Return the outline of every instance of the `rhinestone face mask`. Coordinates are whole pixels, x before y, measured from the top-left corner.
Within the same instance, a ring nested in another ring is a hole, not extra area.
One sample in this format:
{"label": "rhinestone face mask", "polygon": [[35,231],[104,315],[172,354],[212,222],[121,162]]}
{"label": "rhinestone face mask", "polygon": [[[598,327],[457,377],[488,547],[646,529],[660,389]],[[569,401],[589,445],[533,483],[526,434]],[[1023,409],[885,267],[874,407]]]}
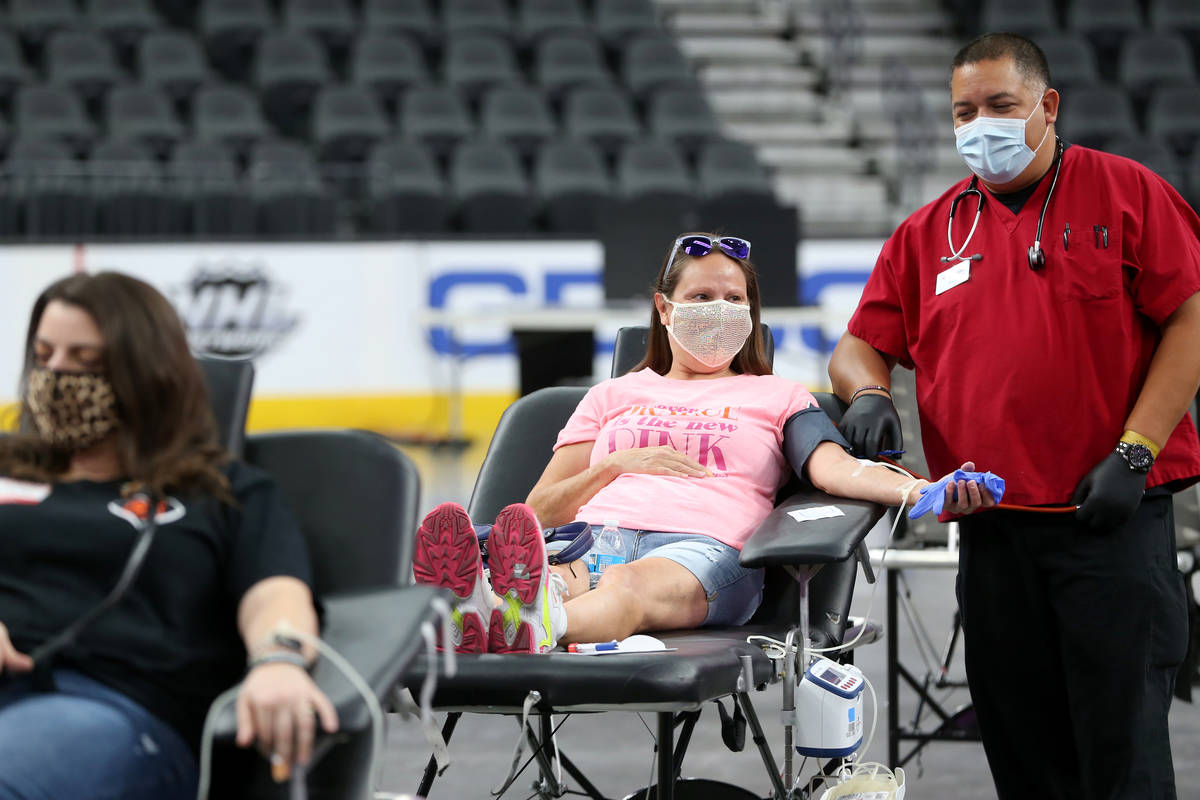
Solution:
{"label": "rhinestone face mask", "polygon": [[731,361],[743,347],[752,330],[750,307],[719,299],[713,301],[694,303],[678,303],[666,300],[672,307],[670,322],[665,328],[679,346],[707,367],[719,367]]}
{"label": "rhinestone face mask", "polygon": [[74,451],[85,449],[100,441],[120,425],[115,393],[107,377],[101,374],[60,372],[38,367],[29,373],[27,403],[36,428],[42,439],[55,446]]}

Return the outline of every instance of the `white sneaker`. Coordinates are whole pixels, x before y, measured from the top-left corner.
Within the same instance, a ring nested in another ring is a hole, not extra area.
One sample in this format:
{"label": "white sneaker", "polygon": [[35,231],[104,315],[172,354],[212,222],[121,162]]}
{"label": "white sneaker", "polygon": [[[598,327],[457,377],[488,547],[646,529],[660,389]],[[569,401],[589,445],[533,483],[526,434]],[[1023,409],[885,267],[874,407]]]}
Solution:
{"label": "white sneaker", "polygon": [[501,511],[489,536],[489,566],[495,592],[501,599],[500,607],[493,609],[489,631],[488,650],[494,653],[544,653],[553,650],[566,630],[566,616],[563,597],[567,592],[566,580],[549,569],[543,535],[535,514],[527,504],[512,504]]}
{"label": "white sneaker", "polygon": [[435,508],[424,518],[416,537],[413,568],[416,582],[450,589],[454,595],[451,624],[454,650],[460,653],[483,653],[488,641],[488,625],[494,605],[492,591],[484,574],[477,536],[466,512],[458,503],[443,503]]}

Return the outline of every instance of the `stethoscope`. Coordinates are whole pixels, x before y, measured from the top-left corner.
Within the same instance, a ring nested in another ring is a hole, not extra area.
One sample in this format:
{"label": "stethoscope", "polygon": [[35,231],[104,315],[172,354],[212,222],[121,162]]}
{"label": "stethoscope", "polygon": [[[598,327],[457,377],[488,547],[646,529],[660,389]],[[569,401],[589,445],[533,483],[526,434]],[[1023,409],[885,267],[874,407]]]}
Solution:
{"label": "stethoscope", "polygon": [[[973,176],[967,188],[956,196],[951,203],[947,227],[947,240],[951,255],[940,257],[943,264],[955,261],[982,261],[982,254],[963,255],[976,230],[985,200],[984,194],[978,187],[978,176]],[[1040,247],[1044,220],[1050,200],[1054,193],[1061,169],[1063,149],[1062,140],[1056,136],[1056,145],[1055,168],[1051,184],[1041,207],[1034,244],[1028,248],[1027,256],[1030,269],[1036,271],[1044,267],[1046,262],[1045,251]],[[977,197],[977,207],[973,222],[966,239],[960,248],[955,248],[952,239],[952,226],[958,203],[971,196]]]}

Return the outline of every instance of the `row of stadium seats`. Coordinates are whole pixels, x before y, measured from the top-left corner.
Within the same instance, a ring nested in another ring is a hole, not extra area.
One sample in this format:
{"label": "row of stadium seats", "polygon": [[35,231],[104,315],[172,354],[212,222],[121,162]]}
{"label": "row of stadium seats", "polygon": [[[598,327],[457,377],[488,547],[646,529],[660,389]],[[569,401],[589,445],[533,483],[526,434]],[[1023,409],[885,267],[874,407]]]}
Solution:
{"label": "row of stadium seats", "polygon": [[[1144,9],[1140,0],[1029,0],[984,0],[978,15],[980,29],[986,31],[1005,31],[1034,35],[1065,29],[1079,32],[1101,41],[1111,37],[1122,38],[1146,28],[1157,31],[1200,31],[1200,7],[1192,0],[1148,0]],[[955,5],[977,5],[963,0]]]}
{"label": "row of stadium seats", "polygon": [[1059,121],[1056,126],[1060,133],[1070,141],[1093,147],[1101,147],[1110,140],[1123,137],[1136,137],[1140,132],[1163,141],[1181,157],[1191,153],[1200,137],[1200,84],[1161,87],[1153,91],[1144,105],[1141,125],[1133,97],[1120,86],[1093,84],[1063,90]]}
{"label": "row of stadium seats", "polygon": [[[427,56],[414,38],[398,33],[367,31],[354,39],[345,76],[348,81],[370,85],[386,95],[411,85],[428,83],[434,75],[450,85],[468,91],[499,83],[531,82],[552,93],[576,85],[610,85],[617,81],[599,41],[586,35],[558,34],[541,39],[532,55],[528,76],[511,44],[493,34],[465,33],[446,38],[438,69],[430,69]],[[27,58],[12,35],[0,30],[0,91],[9,91],[17,84],[37,79],[39,72],[46,81],[68,85],[89,97],[129,78],[164,88],[178,98],[215,78],[205,55],[191,34],[174,31],[153,32],[140,39],[130,76],[119,64],[113,49],[103,37],[92,31],[64,30],[51,35],[42,53],[40,70]],[[249,66],[249,81],[264,93],[284,84],[320,85],[337,80],[327,53],[317,38],[305,33],[277,32],[264,34],[244,55]],[[617,69],[625,86],[638,96],[663,85],[694,80],[687,63],[673,40],[664,34],[650,34],[633,38],[622,48]]]}
{"label": "row of stadium seats", "polygon": [[529,170],[515,150],[500,142],[478,139],[465,142],[452,151],[444,172],[434,154],[415,142],[385,142],[371,149],[365,165],[355,168],[320,167],[305,144],[280,140],[259,142],[250,151],[247,170],[241,171],[234,153],[217,143],[192,141],[177,145],[163,167],[147,149],[126,141],[108,141],[95,146],[87,163],[75,161],[66,149],[46,140],[15,142],[4,165],[0,209],[0,235],[36,238],[100,233],[112,235],[245,235],[314,236],[334,233],[339,220],[351,213],[362,228],[379,233],[437,232],[452,228],[476,232],[523,232],[538,227],[557,232],[592,233],[607,201],[645,200],[683,206],[716,199],[740,203],[773,202],[771,182],[748,145],[718,141],[703,147],[694,173],[673,144],[650,139],[627,144],[611,170],[600,151],[586,142],[557,139],[540,148]]}
{"label": "row of stadium seats", "polygon": [[221,47],[224,39],[237,43],[279,29],[313,33],[334,44],[350,38],[359,27],[375,31],[404,31],[434,45],[443,36],[466,32],[489,32],[526,43],[552,32],[594,33],[607,42],[617,43],[634,33],[655,28],[659,23],[651,0],[596,0],[586,5],[578,0],[515,0],[514,4],[500,0],[363,0],[359,4],[343,0],[284,0],[274,5],[262,0],[157,0],[157,9],[147,0],[85,0],[81,9],[73,0],[9,0],[8,25],[29,42],[38,42],[54,30],[88,23],[120,44],[169,23],[183,27],[194,27],[212,46]]}
{"label": "row of stadium seats", "polygon": [[1140,95],[1157,85],[1189,83],[1197,80],[1197,63],[1200,59],[1200,46],[1195,51],[1183,35],[1173,32],[1148,32],[1134,34],[1124,39],[1116,59],[1103,60],[1085,37],[1078,33],[1049,33],[1037,35],[1036,41],[1046,54],[1054,85],[1071,85],[1102,80],[1119,82]]}
{"label": "row of stadium seats", "polygon": [[[277,126],[283,133],[309,134],[323,161],[358,161],[372,144],[397,133],[443,152],[463,140],[479,134],[510,142],[525,154],[559,134],[592,141],[608,153],[645,134],[677,142],[691,155],[703,142],[720,138],[720,125],[699,89],[662,89],[649,98],[643,125],[627,95],[614,87],[586,87],[573,90],[563,99],[561,116],[555,114],[541,91],[519,85],[495,87],[482,97],[477,121],[460,95],[448,86],[425,86],[408,89],[399,103],[398,120],[394,120],[374,93],[364,86],[345,85],[320,88],[307,110],[297,110],[300,122],[293,126]],[[123,86],[111,90],[104,101],[103,126],[109,138],[139,140],[161,154],[175,141],[192,137],[217,141],[242,151],[256,142],[274,135],[257,97],[241,86],[203,86],[193,97],[190,127],[181,121],[165,93],[146,86]],[[21,137],[59,139],[82,154],[98,136],[81,100],[70,90],[54,86],[27,86],[16,91],[14,125]]]}

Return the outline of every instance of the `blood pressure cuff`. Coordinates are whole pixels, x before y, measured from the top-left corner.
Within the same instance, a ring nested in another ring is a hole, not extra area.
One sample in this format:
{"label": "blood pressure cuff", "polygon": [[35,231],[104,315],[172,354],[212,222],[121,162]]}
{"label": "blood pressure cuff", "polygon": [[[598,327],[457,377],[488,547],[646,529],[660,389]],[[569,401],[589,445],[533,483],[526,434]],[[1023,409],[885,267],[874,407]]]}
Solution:
{"label": "blood pressure cuff", "polygon": [[851,447],[825,412],[818,405],[801,410],[790,416],[783,426],[783,447],[784,455],[796,474],[807,479],[804,469],[808,459],[819,444],[827,441],[835,443],[849,453]]}
{"label": "blood pressure cuff", "polygon": [[940,480],[922,488],[920,496],[909,512],[909,519],[916,519],[931,510],[938,514],[942,512],[945,500],[945,488],[948,482],[962,480],[973,481],[989,490],[997,504],[1002,500],[1006,485],[1004,479],[991,472],[969,472],[959,469]]}

